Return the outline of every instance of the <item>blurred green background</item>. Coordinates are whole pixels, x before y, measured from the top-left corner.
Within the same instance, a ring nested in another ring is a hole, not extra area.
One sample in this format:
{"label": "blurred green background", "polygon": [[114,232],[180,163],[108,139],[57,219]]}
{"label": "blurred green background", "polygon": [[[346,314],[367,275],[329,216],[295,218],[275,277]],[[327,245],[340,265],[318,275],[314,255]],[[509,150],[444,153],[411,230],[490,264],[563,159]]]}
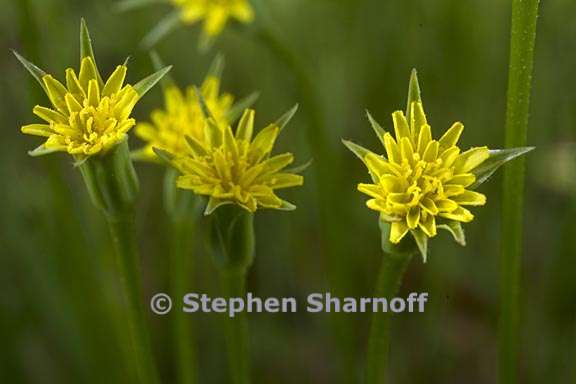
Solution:
{"label": "blurred green background", "polygon": [[[365,107],[389,130],[392,111],[404,108],[409,72],[414,66],[418,69],[425,107],[435,135],[439,135],[457,119],[465,123],[463,146],[502,147],[507,77],[510,3],[502,0],[265,0],[256,26],[227,28],[210,53],[202,54],[196,49],[199,27],[181,27],[158,44],[157,49],[166,62],[175,65],[173,75],[181,85],[199,84],[216,52],[225,53],[224,89],[240,97],[258,89],[257,123],[260,128],[299,101],[302,108],[281,138],[278,151],[291,150],[302,162],[313,157],[315,163],[306,173],[306,187],[281,193],[300,208],[292,213],[261,211],[257,217],[257,253],[248,289],[261,296],[295,296],[303,302],[309,293],[329,291],[339,296],[370,296],[381,256],[376,214],[364,207],[364,198],[354,187],[369,178],[364,168],[339,142],[343,136],[375,150],[381,148],[364,115]],[[34,160],[25,154],[41,141],[20,134],[19,126],[37,121],[31,112],[33,105],[48,103],[41,90],[10,53],[11,47],[61,79],[67,66],[78,67],[78,33],[80,16],[88,20],[101,70],[107,73],[131,54],[129,81],[138,80],[152,70],[147,52],[138,47],[139,40],[171,9],[169,5],[155,5],[124,14],[113,13],[113,0],[0,0],[0,120],[3,126],[0,147],[0,383],[134,383],[123,356],[122,313],[106,228],[99,213],[90,205],[79,175],[68,156],[56,155]],[[526,225],[522,297],[523,305],[519,370],[521,383],[566,383],[574,380],[576,356],[576,297],[574,220],[576,210],[576,94],[572,86],[576,64],[576,3],[572,0],[543,0],[538,29],[534,82],[528,143],[538,148],[528,156],[525,221]],[[468,246],[462,249],[443,232],[434,240],[427,264],[413,260],[401,292],[430,292],[430,301],[424,314],[398,314],[393,324],[391,368],[394,383],[496,383],[501,184],[499,175],[481,188],[488,196],[488,206],[474,210],[476,220],[466,226]],[[308,314],[303,310],[295,314],[251,314],[254,383],[351,383],[360,382],[369,314]],[[142,187],[138,216],[146,301],[155,293],[168,291],[168,225],[162,206],[162,167],[138,163]],[[198,314],[193,316],[198,337],[201,383],[227,383],[221,316]],[[155,351],[165,383],[176,382],[170,316],[160,317],[149,312]],[[213,268],[199,239],[188,290],[219,294]],[[162,103],[160,87],[148,95],[135,111],[137,118],[146,120],[152,108]],[[280,48],[255,32],[263,22],[270,25],[281,44]]]}

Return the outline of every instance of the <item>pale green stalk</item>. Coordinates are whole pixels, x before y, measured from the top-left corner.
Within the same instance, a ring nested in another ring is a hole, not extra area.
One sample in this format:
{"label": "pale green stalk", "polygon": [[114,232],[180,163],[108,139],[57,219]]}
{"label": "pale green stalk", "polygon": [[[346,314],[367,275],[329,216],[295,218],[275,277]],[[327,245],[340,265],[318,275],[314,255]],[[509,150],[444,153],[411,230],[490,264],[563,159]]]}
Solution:
{"label": "pale green stalk", "polygon": [[[171,228],[170,261],[170,280],[172,297],[178,301],[192,288],[191,283],[195,264],[194,245],[195,231],[198,218],[198,198],[190,191],[181,190],[176,187],[177,170],[169,169],[166,173],[164,195],[166,210],[170,220]],[[197,382],[197,359],[195,345],[196,341],[193,329],[192,317],[187,315],[181,311],[177,310],[173,312],[173,332],[178,383],[185,384],[193,384]]]}
{"label": "pale green stalk", "polygon": [[[525,166],[524,159],[522,158],[507,165],[504,172],[503,204],[502,211],[501,288],[500,286],[501,302],[499,326],[499,373],[500,383],[517,383],[517,360],[519,340],[520,312],[521,259],[522,251],[524,171]],[[506,147],[524,147],[526,143],[533,65],[533,61],[539,0],[512,0],[512,17],[506,129]]]}
{"label": "pale green stalk", "polygon": [[[219,207],[213,214],[210,238],[212,252],[219,274],[222,290],[225,297],[244,297],[247,274],[253,262],[255,245],[253,215],[234,205]],[[249,332],[247,319],[245,313],[239,313],[234,318],[226,317],[225,322],[229,369],[231,378],[230,382],[234,384],[251,384],[250,361]]]}
{"label": "pale green stalk", "polygon": [[139,252],[136,237],[134,214],[135,206],[135,199],[138,192],[138,180],[130,158],[128,144],[124,141],[106,154],[94,156],[81,163],[79,167],[93,203],[103,212],[107,220],[116,255],[117,272],[121,280],[121,286],[126,307],[125,316],[131,351],[136,362],[138,382],[145,384],[155,384],[159,382],[153,357],[150,338],[147,327],[143,302]]}

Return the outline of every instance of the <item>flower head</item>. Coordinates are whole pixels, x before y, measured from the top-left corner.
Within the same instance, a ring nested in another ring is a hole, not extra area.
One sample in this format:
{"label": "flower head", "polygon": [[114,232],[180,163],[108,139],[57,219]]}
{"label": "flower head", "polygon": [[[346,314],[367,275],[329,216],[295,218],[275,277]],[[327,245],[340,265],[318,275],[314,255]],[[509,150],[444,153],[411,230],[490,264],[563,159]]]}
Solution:
{"label": "flower head", "polygon": [[254,18],[254,13],[250,3],[246,0],[172,0],[172,3],[181,10],[180,16],[183,23],[192,24],[204,19],[204,24],[203,29],[205,37],[212,38],[220,34],[229,20],[234,19],[243,23],[250,23]]}
{"label": "flower head", "polygon": [[211,213],[220,206],[226,204],[236,204],[250,212],[254,212],[259,208],[270,208],[286,210],[295,209],[293,205],[279,198],[274,191],[279,189],[303,185],[303,177],[285,169],[295,159],[291,153],[287,153],[271,156],[272,149],[279,134],[287,120],[269,125],[254,136],[254,111],[246,109],[234,133],[229,124],[222,127],[209,117],[205,126],[205,141],[200,141],[192,136],[187,136],[187,151],[169,156],[170,161],[182,174],[177,181],[177,187],[190,190],[197,194],[210,197],[205,214]]}
{"label": "flower head", "polygon": [[126,65],[119,65],[109,78],[104,82],[97,67],[87,27],[82,19],[80,37],[82,54],[79,74],[70,68],[66,70],[65,85],[16,53],[17,57],[26,68],[38,81],[46,93],[52,105],[51,107],[35,106],[32,112],[45,122],[27,125],[21,128],[23,133],[47,138],[45,143],[29,154],[40,155],[60,151],[69,153],[77,158],[84,159],[97,154],[104,153],[124,140],[127,132],[137,123],[130,117],[134,107],[140,98],[150,89],[169,71],[170,67],[165,68],[134,85],[125,84],[127,69]]}
{"label": "flower head", "polygon": [[454,123],[438,140],[434,139],[423,108],[416,71],[413,69],[409,87],[407,112],[397,111],[392,114],[394,129],[394,135],[385,131],[368,112],[368,117],[373,128],[385,149],[385,155],[380,155],[344,139],[344,144],[362,160],[367,167],[372,178],[372,183],[362,183],[358,185],[358,190],[369,196],[366,206],[380,213],[380,219],[384,242],[384,250],[392,252],[405,252],[404,247],[394,247],[410,233],[426,262],[428,239],[436,236],[438,228],[448,230],[459,244],[465,245],[465,238],[461,223],[471,222],[475,216],[466,207],[485,205],[486,196],[473,190],[491,177],[498,168],[507,162],[534,149],[529,147],[490,150],[486,147],[475,147],[463,152],[457,144],[465,126],[458,122]]}
{"label": "flower head", "polygon": [[28,134],[47,137],[44,148],[49,151],[63,151],[72,155],[89,156],[106,151],[124,139],[126,134],[135,124],[135,120],[130,117],[132,110],[139,98],[138,92],[130,85],[124,85],[127,67],[123,65],[119,65],[104,85],[99,78],[94,61],[89,57],[85,57],[81,64],[79,75],[72,69],[66,69],[66,86],[50,75],[43,76],[42,81],[52,104],[53,108],[37,106],[33,109],[34,114],[43,119],[45,123],[22,126],[22,132]]}
{"label": "flower head", "polygon": [[358,189],[370,197],[366,204],[369,208],[380,212],[382,220],[392,223],[389,241],[396,245],[411,231],[417,236],[422,234],[429,238],[437,235],[437,220],[461,222],[470,222],[475,216],[465,207],[484,205],[487,199],[484,195],[469,189],[477,181],[473,171],[491,156],[487,147],[472,148],[462,153],[457,143],[464,127],[458,122],[453,124],[438,141],[433,138],[421,102],[412,102],[411,107],[411,118],[409,123],[402,111],[393,112],[394,135],[382,132],[380,138],[385,148],[386,156],[381,156],[369,151],[361,155],[372,177],[374,183],[363,183],[358,185]]}
{"label": "flower head", "polygon": [[[166,88],[164,93],[165,101],[165,108],[153,111],[151,115],[151,123],[139,123],[135,129],[136,135],[147,142],[146,146],[136,153],[136,157],[146,160],[155,160],[158,159],[152,148],[158,148],[171,153],[184,153],[187,147],[184,137],[188,136],[194,138],[197,142],[205,143],[204,127],[206,123],[195,88],[190,87],[184,92],[176,86],[172,84]],[[229,113],[233,103],[233,95],[226,93],[220,94],[220,78],[210,74],[204,82],[200,91],[217,124],[223,128],[229,124]]]}

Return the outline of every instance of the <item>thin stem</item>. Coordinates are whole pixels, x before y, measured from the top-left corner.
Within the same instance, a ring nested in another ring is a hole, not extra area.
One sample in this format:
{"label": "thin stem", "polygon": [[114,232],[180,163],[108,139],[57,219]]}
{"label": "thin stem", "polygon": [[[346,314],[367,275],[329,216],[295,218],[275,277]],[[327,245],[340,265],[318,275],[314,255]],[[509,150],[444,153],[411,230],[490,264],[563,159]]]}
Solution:
{"label": "thin stem", "polygon": [[[176,185],[177,173],[173,170],[168,170],[165,179],[165,200],[166,210],[171,220],[170,269],[170,277],[172,297],[180,299],[191,289],[191,278],[195,262],[194,247],[194,240],[197,218],[197,209],[195,195],[189,191],[177,190]],[[193,384],[197,382],[197,364],[196,359],[195,336],[193,330],[192,318],[180,311],[173,311],[173,332],[178,381],[182,384]]]}
{"label": "thin stem", "polygon": [[[383,384],[388,382],[387,375],[388,360],[390,340],[390,325],[393,314],[390,311],[373,313],[368,344],[366,375],[366,384]],[[401,284],[404,273],[411,259],[411,254],[393,255],[389,254],[385,254],[382,260],[374,296],[377,297],[384,297],[389,301],[397,294]]]}
{"label": "thin stem", "polygon": [[[501,383],[513,383],[517,381],[516,368],[519,338],[520,287],[523,221],[524,159],[520,158],[506,166],[504,174],[503,201],[502,214],[501,301],[499,328],[499,375]],[[526,143],[533,65],[533,61],[539,0],[512,0],[512,18],[508,94],[506,124],[506,147],[524,147]]]}
{"label": "thin stem", "polygon": [[[251,382],[250,377],[250,361],[249,332],[247,319],[245,313],[241,312],[233,318],[226,317],[226,335],[229,363],[230,375],[234,384],[248,384]],[[246,273],[239,271],[220,271],[220,277],[223,293],[226,298],[245,296],[245,289]]]}
{"label": "thin stem", "polygon": [[113,217],[108,215],[108,223],[111,235],[116,252],[116,261],[125,297],[127,308],[126,314],[131,345],[137,365],[139,382],[141,383],[154,384],[158,383],[157,374],[152,354],[150,338],[147,330],[144,309],[142,302],[141,277],[139,265],[139,255],[135,235],[133,214],[125,214]]}

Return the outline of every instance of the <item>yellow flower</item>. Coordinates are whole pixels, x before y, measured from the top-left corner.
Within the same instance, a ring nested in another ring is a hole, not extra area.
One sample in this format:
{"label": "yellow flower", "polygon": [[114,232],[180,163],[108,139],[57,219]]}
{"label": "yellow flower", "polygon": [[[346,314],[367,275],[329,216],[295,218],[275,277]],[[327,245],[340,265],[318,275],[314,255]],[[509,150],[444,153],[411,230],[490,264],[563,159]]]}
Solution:
{"label": "yellow flower", "polygon": [[[152,161],[158,159],[152,148],[158,148],[171,153],[183,153],[187,147],[184,137],[189,136],[201,143],[205,143],[204,133],[205,119],[195,89],[190,87],[184,92],[174,85],[169,85],[164,93],[165,99],[165,110],[154,110],[151,115],[151,123],[140,123],[136,126],[135,131],[137,136],[147,142],[146,146],[135,154],[136,158]],[[209,75],[204,82],[200,91],[217,124],[223,128],[229,124],[228,115],[233,102],[233,96],[227,93],[220,94],[220,80],[218,76]]]}
{"label": "yellow flower", "polygon": [[235,19],[243,23],[250,23],[254,18],[254,13],[252,8],[247,0],[172,0],[173,4],[181,9],[180,17],[184,23],[191,24],[204,20],[203,30],[206,37],[213,38],[221,33],[229,19]]}
{"label": "yellow flower", "polygon": [[393,113],[394,137],[372,121],[387,155],[381,156],[349,142],[345,142],[365,163],[373,179],[373,183],[359,184],[357,189],[372,198],[366,202],[368,207],[379,212],[382,220],[391,223],[389,241],[394,244],[399,243],[410,230],[416,240],[423,235],[429,238],[436,236],[438,228],[442,222],[446,229],[455,228],[451,225],[472,221],[475,216],[465,207],[485,205],[487,199],[483,194],[470,190],[477,180],[474,170],[490,157],[490,152],[487,147],[476,147],[462,153],[457,144],[464,127],[458,121],[438,140],[433,139],[421,102],[413,102],[410,106],[410,122],[400,110]]}
{"label": "yellow flower", "polygon": [[286,210],[293,210],[295,206],[281,199],[275,194],[274,190],[303,185],[303,177],[285,169],[294,159],[290,152],[271,157],[271,152],[279,133],[287,120],[269,125],[253,137],[255,111],[246,109],[234,133],[229,124],[223,128],[217,124],[213,118],[208,118],[205,127],[205,142],[200,141],[191,135],[186,137],[188,145],[186,152],[169,155],[171,163],[183,174],[176,180],[179,188],[191,190],[196,194],[210,197],[206,211],[207,215],[223,204],[236,204],[250,212],[254,212],[259,208],[270,208]]}
{"label": "yellow flower", "polygon": [[82,157],[89,156],[106,151],[124,139],[127,133],[135,124],[135,120],[130,117],[133,108],[139,99],[139,95],[132,86],[124,84],[127,69],[125,65],[119,65],[104,85],[99,76],[94,61],[89,57],[85,57],[82,61],[78,76],[73,69],[66,69],[66,87],[50,75],[43,75],[42,80],[45,89],[54,109],[38,106],[34,107],[32,112],[47,123],[26,125],[21,128],[22,133],[47,137],[44,147],[47,151],[62,151]]}

